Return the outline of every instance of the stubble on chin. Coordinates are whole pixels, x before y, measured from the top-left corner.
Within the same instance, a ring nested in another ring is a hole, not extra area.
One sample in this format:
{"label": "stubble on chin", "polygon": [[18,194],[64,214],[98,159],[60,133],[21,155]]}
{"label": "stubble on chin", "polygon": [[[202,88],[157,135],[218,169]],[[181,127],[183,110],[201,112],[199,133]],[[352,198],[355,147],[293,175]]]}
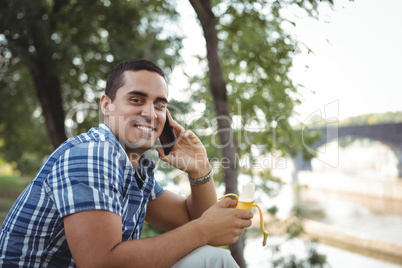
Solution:
{"label": "stubble on chin", "polygon": [[[136,117],[132,118],[124,118],[123,123],[120,117],[119,123],[114,125],[115,129],[115,134],[120,143],[126,151],[142,153],[154,147],[155,143],[159,137],[161,128],[160,124],[158,122],[142,117]],[[151,126],[155,130],[148,132],[146,132],[137,127],[137,125]],[[112,121],[116,123],[116,121]],[[118,129],[117,131],[116,126]]]}
{"label": "stubble on chin", "polygon": [[143,132],[142,132],[138,129],[137,129],[133,126],[132,125],[130,130],[129,128],[126,133],[127,139],[124,139],[124,148],[125,148],[131,151],[140,151],[144,152],[154,147],[154,145],[158,137],[156,137],[157,135],[156,131],[153,131],[149,133]]}

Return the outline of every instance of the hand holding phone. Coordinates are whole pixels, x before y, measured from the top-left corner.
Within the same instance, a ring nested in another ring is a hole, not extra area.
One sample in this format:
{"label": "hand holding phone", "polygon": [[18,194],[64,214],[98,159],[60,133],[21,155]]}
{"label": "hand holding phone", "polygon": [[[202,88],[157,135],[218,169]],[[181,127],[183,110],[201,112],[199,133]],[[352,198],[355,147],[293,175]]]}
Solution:
{"label": "hand holding phone", "polygon": [[[190,130],[186,130],[172,119],[172,118],[167,110],[166,121],[163,129],[159,138],[162,146],[156,148],[159,153],[160,158],[174,167],[178,169],[186,172],[193,178],[199,178],[206,175],[210,172],[210,165],[208,159],[206,150],[200,139]],[[175,146],[175,156],[170,153]]]}

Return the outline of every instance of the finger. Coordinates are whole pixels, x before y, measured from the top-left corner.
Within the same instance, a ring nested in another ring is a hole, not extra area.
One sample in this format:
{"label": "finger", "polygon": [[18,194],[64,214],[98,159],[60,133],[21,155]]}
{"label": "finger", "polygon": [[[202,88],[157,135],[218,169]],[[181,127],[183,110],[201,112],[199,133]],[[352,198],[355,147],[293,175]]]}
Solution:
{"label": "finger", "polygon": [[227,197],[218,202],[218,205],[223,208],[233,207],[236,206],[237,202],[237,200],[234,200],[229,197]]}
{"label": "finger", "polygon": [[193,145],[194,143],[194,141],[192,135],[194,135],[192,131],[190,130],[184,130],[186,131],[182,132],[178,139],[180,140],[185,139],[189,144]]}
{"label": "finger", "polygon": [[239,236],[243,234],[245,230],[243,229],[245,228],[239,228],[237,232],[238,237]]}
{"label": "finger", "polygon": [[159,158],[162,160],[166,162],[167,158],[166,160],[167,157],[164,152],[164,151],[162,147],[158,147],[154,148],[156,149],[159,155]]}
{"label": "finger", "polygon": [[177,136],[184,132],[185,131],[184,127],[183,127],[176,122],[172,117],[168,109],[167,110],[167,114],[169,118],[170,122],[169,125],[174,129],[175,133]]}
{"label": "finger", "polygon": [[239,217],[242,219],[249,220],[253,218],[254,217],[254,213],[250,210],[240,210],[239,213],[240,211]]}
{"label": "finger", "polygon": [[245,220],[242,220],[240,224],[240,228],[244,229],[245,228],[250,227],[252,225],[252,221],[249,219]]}

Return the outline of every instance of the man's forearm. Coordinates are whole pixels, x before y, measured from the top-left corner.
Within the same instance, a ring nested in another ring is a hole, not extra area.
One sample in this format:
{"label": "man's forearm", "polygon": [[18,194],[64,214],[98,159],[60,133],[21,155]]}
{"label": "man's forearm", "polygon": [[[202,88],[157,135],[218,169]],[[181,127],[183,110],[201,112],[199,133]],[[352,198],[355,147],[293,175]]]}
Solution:
{"label": "man's forearm", "polygon": [[191,220],[193,220],[201,216],[203,212],[217,202],[217,197],[213,179],[209,180],[211,181],[201,185],[191,185],[191,194],[187,200],[187,207]]}
{"label": "man's forearm", "polygon": [[[67,242],[77,266],[79,267],[169,267],[190,252],[197,248],[205,245],[220,246],[235,243],[240,235],[244,232],[244,228],[251,226],[251,219],[253,214],[250,210],[227,209],[236,205],[237,201],[227,198],[209,208],[199,219],[188,222],[183,225],[161,235],[152,238],[126,241],[122,242],[121,230],[122,224],[120,216],[109,211],[97,210],[74,213],[64,218],[64,223]],[[201,192],[197,191],[196,195]],[[205,188],[209,187],[205,184]]]}
{"label": "man's forearm", "polygon": [[117,267],[169,267],[179,260],[181,258],[197,248],[205,245],[206,242],[200,230],[199,222],[195,221],[184,225],[176,229],[158,236],[151,238],[122,242],[115,247],[110,253],[110,259],[112,264]]}

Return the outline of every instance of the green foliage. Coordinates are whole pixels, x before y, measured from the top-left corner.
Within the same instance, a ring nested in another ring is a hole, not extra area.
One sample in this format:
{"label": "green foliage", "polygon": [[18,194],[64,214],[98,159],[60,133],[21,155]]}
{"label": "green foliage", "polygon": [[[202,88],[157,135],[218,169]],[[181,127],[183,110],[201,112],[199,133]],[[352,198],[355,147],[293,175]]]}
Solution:
{"label": "green foliage", "polygon": [[40,110],[36,101],[35,95],[28,71],[20,62],[9,67],[9,72],[3,76],[0,82],[0,99],[3,100],[0,106],[0,156],[8,161],[17,163],[17,168],[23,174],[33,176],[39,168],[45,155],[52,149],[45,129],[43,125],[43,121],[40,115]]}
{"label": "green foliage", "polygon": [[301,236],[304,232],[304,230],[302,222],[300,219],[301,218],[295,218],[297,219],[292,221],[287,225],[286,229],[286,232],[289,236],[290,239],[295,238]]}
{"label": "green foliage", "polygon": [[[396,123],[402,123],[402,110],[397,112],[373,113],[356,116],[346,118],[342,120],[337,121],[340,127],[352,126],[371,125],[379,124]],[[319,128],[326,127],[327,122],[321,119],[320,115],[314,115],[309,119],[307,123],[310,127],[308,128]]]}
{"label": "green foliage", "polygon": [[329,264],[327,263],[326,256],[318,253],[314,245],[309,243],[306,247],[306,253],[307,253],[305,258],[301,258],[293,254],[284,257],[280,257],[276,259],[272,262],[273,267],[290,268],[318,268],[329,267]]}
{"label": "green foliage", "polygon": [[0,176],[0,227],[8,212],[20,194],[27,185],[29,183],[16,176]]}
{"label": "green foliage", "polygon": [[397,112],[375,113],[351,117],[345,119],[341,121],[340,122],[340,126],[361,125],[372,125],[376,124],[395,123],[402,123],[402,111]]}
{"label": "green foliage", "polygon": [[275,216],[278,211],[278,207],[277,206],[273,206],[267,209],[268,214],[269,213],[273,216]]}
{"label": "green foliage", "polygon": [[[329,267],[326,256],[318,252],[316,248],[316,241],[311,241],[301,240],[299,237],[305,233],[303,225],[303,220],[300,216],[301,212],[299,208],[295,208],[293,211],[294,215],[283,222],[285,231],[282,242],[272,243],[269,247],[272,253],[272,267],[291,268],[298,268]],[[296,243],[293,245],[297,245],[297,249],[305,249],[305,254],[298,254],[294,253],[287,255],[283,253],[283,247],[292,243],[290,242]]]}
{"label": "green foliage", "polygon": [[[175,21],[177,15],[170,1],[150,0],[133,1],[127,0],[90,0],[86,1],[68,0],[19,0],[1,0],[0,8],[0,96],[3,101],[0,107],[0,156],[18,163],[18,167],[24,174],[31,174],[41,164],[43,157],[52,151],[44,126],[32,79],[33,65],[47,65],[47,70],[58,77],[61,86],[69,133],[75,135],[99,123],[97,103],[103,90],[107,72],[118,62],[131,58],[146,58],[156,61],[169,74],[179,60],[179,51],[181,47],[181,38],[165,30],[164,26]],[[296,4],[314,16],[319,1],[310,0],[276,1],[214,1],[214,11],[218,19],[219,43],[223,69],[226,79],[234,131],[233,139],[238,150],[238,158],[248,154],[251,158],[273,151],[280,151],[284,154],[293,154],[300,145],[300,139],[290,126],[288,120],[292,116],[294,106],[298,104],[297,86],[289,79],[288,74],[292,64],[292,56],[298,51],[297,42],[283,30],[283,23],[290,23],[281,16],[281,9],[289,5]],[[207,148],[212,164],[221,158],[220,144],[212,97],[207,90],[209,82],[206,76],[192,78],[193,94],[190,103],[170,103],[172,114],[182,124],[195,131]],[[281,183],[268,172],[257,176],[264,179],[256,185],[268,195],[275,195],[279,190]],[[179,116],[183,111],[192,112],[191,103],[198,103],[199,118],[191,122],[181,121]],[[145,224],[143,231],[144,236],[152,236],[161,232]],[[300,225],[295,223],[287,229],[294,236],[301,233]],[[221,168],[214,177],[218,182],[223,177]],[[275,206],[268,210],[274,215],[278,210]],[[243,169],[244,173],[252,174],[250,169]]]}
{"label": "green foliage", "polygon": [[[295,105],[300,103],[297,92],[297,86],[289,79],[289,72],[292,65],[292,58],[298,50],[298,43],[284,29],[284,24],[292,23],[282,16],[281,9],[296,4],[312,16],[317,15],[316,9],[320,1],[227,1],[223,0],[214,2],[213,10],[218,20],[217,25],[221,63],[226,80],[230,106],[230,113],[234,134],[233,140],[238,151],[239,159],[244,155],[259,155],[269,152],[278,151],[284,154],[294,155],[299,148],[304,148],[300,137],[289,124],[289,119],[292,115]],[[219,144],[218,130],[216,124],[209,122],[214,122],[214,108],[211,96],[207,91],[209,78],[198,77],[193,79],[194,94],[192,98],[193,102],[202,104],[205,108],[202,117],[194,122],[194,126],[208,127],[212,130],[203,138],[210,144]],[[220,153],[218,148],[212,146],[207,148],[210,156],[219,157]],[[252,150],[255,147],[259,148],[257,152]]]}
{"label": "green foliage", "polygon": [[16,176],[0,176],[0,197],[4,198],[8,198],[15,199],[19,196],[23,189],[27,186],[27,182]]}
{"label": "green foliage", "polygon": [[161,229],[149,224],[150,223],[144,222],[143,228],[141,232],[141,239],[143,238],[147,238],[154,237],[158,235],[163,234],[165,231]]}
{"label": "green foliage", "polygon": [[19,1],[5,0],[0,2],[0,96],[2,100],[0,120],[0,139],[1,157],[9,161],[16,161],[20,170],[25,174],[32,175],[33,171],[41,164],[42,160],[52,149],[49,143],[35,88],[40,81],[32,81],[38,65],[56,78],[60,84],[65,114],[68,134],[75,135],[86,131],[100,121],[97,104],[104,89],[107,72],[118,62],[132,58],[145,58],[156,61],[168,75],[179,60],[178,54],[181,47],[181,37],[163,29],[169,24],[174,25],[178,16],[171,1],[147,0],[140,1],[120,0],[113,1],[101,0],[78,1],[74,0],[40,0],[36,1],[24,0]]}

